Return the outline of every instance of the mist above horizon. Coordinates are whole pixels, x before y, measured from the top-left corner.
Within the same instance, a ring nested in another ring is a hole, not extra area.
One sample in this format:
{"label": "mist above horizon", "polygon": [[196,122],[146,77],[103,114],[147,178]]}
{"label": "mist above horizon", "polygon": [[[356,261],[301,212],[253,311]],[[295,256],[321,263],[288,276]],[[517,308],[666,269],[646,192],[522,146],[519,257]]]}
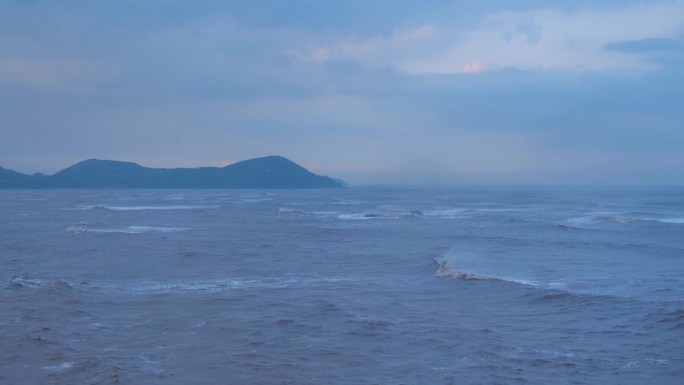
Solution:
{"label": "mist above horizon", "polygon": [[572,183],[627,184],[684,184],[684,108],[684,1],[607,1],[598,6],[592,1],[559,2],[461,2],[450,4],[435,0],[402,2],[374,1],[317,2],[312,0],[245,2],[124,2],[108,3],[9,0],[0,4],[0,112],[3,116],[0,167],[27,173],[53,173],[88,158],[119,159],[157,168],[221,166],[270,154],[281,154],[315,173],[343,179],[351,184]]}

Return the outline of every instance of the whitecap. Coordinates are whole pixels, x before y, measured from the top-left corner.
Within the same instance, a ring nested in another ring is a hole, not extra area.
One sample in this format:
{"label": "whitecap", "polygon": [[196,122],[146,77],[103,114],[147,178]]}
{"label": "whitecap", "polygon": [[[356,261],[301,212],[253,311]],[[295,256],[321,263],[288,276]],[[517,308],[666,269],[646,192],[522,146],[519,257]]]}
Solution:
{"label": "whitecap", "polygon": [[645,360],[650,364],[663,365],[667,365],[669,364],[669,360],[663,359],[650,359],[650,358]]}
{"label": "whitecap", "polygon": [[65,363],[55,366],[46,366],[41,368],[44,370],[53,371],[53,372],[65,370],[70,368],[75,364],[72,362],[65,362]]}
{"label": "whitecap", "polygon": [[129,283],[123,284],[101,284],[97,286],[102,290],[121,294],[140,295],[179,294],[208,294],[221,292],[227,290],[260,289],[285,289],[291,287],[302,287],[313,286],[330,283],[347,282],[361,282],[357,279],[353,278],[327,277],[313,276],[309,277],[305,276],[284,276],[286,277],[254,279],[246,278],[231,278],[207,281],[189,282],[140,282],[133,284]]}
{"label": "whitecap", "polygon": [[297,209],[285,208],[281,208],[277,211],[279,211],[279,213],[293,214],[303,214],[307,213],[306,211]]}
{"label": "whitecap", "polygon": [[278,212],[282,214],[304,215],[323,216],[336,216],[340,214],[336,212],[305,211],[305,210],[289,208],[279,208]]}
{"label": "whitecap", "polygon": [[624,367],[622,368],[629,369],[634,368],[639,366],[645,363],[647,364],[659,366],[664,366],[669,364],[669,360],[665,359],[654,359],[648,358],[642,361],[631,361],[622,366]]}
{"label": "whitecap", "polygon": [[15,276],[10,280],[10,284],[15,287],[21,287],[36,288],[44,286],[46,284],[45,281],[31,278],[27,275],[23,275],[19,276]]}
{"label": "whitecap", "polygon": [[111,210],[120,211],[126,211],[149,210],[183,210],[204,209],[217,208],[222,207],[219,205],[171,205],[167,206],[103,206],[106,208]]}
{"label": "whitecap", "polygon": [[75,205],[71,208],[67,209],[64,210],[104,210],[108,209],[107,207],[100,205]]}
{"label": "whitecap", "polygon": [[648,217],[640,218],[622,215],[592,215],[590,216],[574,218],[567,221],[571,223],[595,223],[599,222],[618,223],[630,223],[640,221],[647,221],[674,224],[684,224],[684,218],[680,217],[668,218],[660,218]]}
{"label": "whitecap", "polygon": [[189,228],[174,227],[144,226],[131,226],[123,228],[112,228],[108,229],[100,228],[87,229],[82,231],[88,231],[98,233],[122,233],[131,234],[154,233],[163,233],[178,232],[182,231],[189,230]]}
{"label": "whitecap", "polygon": [[500,208],[496,209],[492,208],[493,209],[479,209],[473,210],[477,212],[490,213],[511,212],[524,212],[535,211],[535,209],[525,208]]}
{"label": "whitecap", "polygon": [[339,198],[333,198],[333,202],[328,203],[334,205],[356,205],[364,203],[361,201],[349,199]]}
{"label": "whitecap", "polygon": [[451,209],[434,210],[424,211],[423,214],[427,216],[443,218],[463,218],[471,211],[466,209],[460,208],[455,208]]}
{"label": "whitecap", "polygon": [[640,219],[636,218],[623,216],[615,216],[595,215],[590,216],[569,219],[568,222],[573,223],[588,223],[605,222],[624,223],[628,223],[637,221]]}
{"label": "whitecap", "polygon": [[241,200],[235,202],[239,204],[246,203],[252,203],[268,201],[272,201],[274,199],[272,198],[237,198]]}
{"label": "whitecap", "polygon": [[499,281],[503,281],[515,283],[528,286],[541,287],[540,284],[526,280],[508,277],[498,277],[479,274],[460,269],[456,267],[452,259],[444,258],[435,258],[434,260],[438,267],[437,271],[435,272],[435,276],[440,277],[449,277],[464,280],[476,280]]}
{"label": "whitecap", "polygon": [[643,220],[647,220],[654,221],[665,223],[674,224],[684,224],[684,218],[671,218],[659,219],[651,218],[647,218]]}
{"label": "whitecap", "polygon": [[85,225],[83,224],[78,224],[70,226],[66,228],[65,227],[65,231],[70,232],[79,233],[88,231]]}
{"label": "whitecap", "polygon": [[339,219],[351,220],[368,219],[396,219],[412,217],[416,217],[423,216],[423,212],[417,210],[408,212],[398,211],[368,211],[363,213],[347,214],[336,214]]}
{"label": "whitecap", "polygon": [[336,216],[340,219],[347,220],[364,220],[373,219],[370,217],[366,216],[363,214],[339,214]]}

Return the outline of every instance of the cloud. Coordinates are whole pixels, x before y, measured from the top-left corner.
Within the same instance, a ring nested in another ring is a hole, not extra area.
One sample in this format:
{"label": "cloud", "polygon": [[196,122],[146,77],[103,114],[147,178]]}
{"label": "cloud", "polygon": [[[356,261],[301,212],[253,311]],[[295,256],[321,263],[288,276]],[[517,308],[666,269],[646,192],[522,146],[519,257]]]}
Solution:
{"label": "cloud", "polygon": [[395,44],[407,44],[418,43],[432,40],[434,38],[438,35],[438,31],[436,27],[432,25],[427,24],[419,27],[406,30],[399,29],[395,29],[390,40]]}
{"label": "cloud", "polygon": [[327,61],[331,58],[331,53],[329,49],[322,47],[309,50],[303,53],[295,49],[289,49],[285,50],[286,53],[294,57],[299,60],[315,62],[319,63],[323,63]]}
{"label": "cloud", "polygon": [[518,40],[524,43],[531,44],[535,44],[540,41],[542,34],[542,27],[530,15],[524,14],[505,14],[494,17],[493,19],[497,25],[498,32],[505,41],[510,44]]}
{"label": "cloud", "polygon": [[386,65],[412,73],[452,74],[460,72],[471,63],[481,61],[488,62],[488,71],[510,67],[524,69],[588,71],[593,70],[649,68],[649,62],[638,55],[626,56],[610,42],[646,39],[653,36],[670,38],[684,31],[684,19],[680,17],[684,9],[684,2],[674,2],[628,5],[618,8],[586,8],[574,11],[565,11],[551,8],[513,12],[494,13],[487,16],[479,25],[466,30],[446,24],[418,28],[413,31],[423,31],[427,38],[415,46],[397,44],[400,36],[414,36],[410,34],[393,33],[392,38],[373,38],[360,40],[353,44],[347,44],[347,51],[353,53],[364,52],[366,56],[356,55],[361,64],[376,66]]}
{"label": "cloud", "polygon": [[413,53],[428,49],[432,50],[431,45],[440,39],[440,30],[433,24],[424,24],[419,26],[407,28],[394,28],[388,36],[377,36],[369,38],[360,38],[356,36],[346,36],[336,37],[327,43],[327,47],[333,58],[339,61],[353,61],[372,68],[379,68],[395,65],[397,61],[401,61],[407,53]]}
{"label": "cloud", "polygon": [[684,40],[680,39],[664,38],[646,38],[646,39],[622,41],[610,42],[605,44],[604,47],[607,51],[623,52],[628,53],[642,53],[665,52],[684,52]]}
{"label": "cloud", "polygon": [[463,73],[476,73],[484,71],[486,69],[487,65],[486,61],[481,60],[475,62],[464,65],[461,71]]}
{"label": "cloud", "polygon": [[683,30],[682,1],[650,2],[608,1],[597,7],[588,1],[548,3],[540,9],[537,2],[417,2],[385,3],[292,1],[184,3],[153,0],[142,3],[13,3],[15,11],[0,8],[0,113],[3,117],[2,166],[27,171],[54,171],[86,158],[101,157],[129,160],[156,167],[200,166],[273,154],[285,155],[321,173],[342,177],[353,183],[425,181],[519,182],[624,180],[632,169],[637,180],[681,180],[683,131],[684,63],[679,46]]}
{"label": "cloud", "polygon": [[0,58],[0,84],[10,84],[51,89],[69,92],[88,87],[94,82],[102,82],[109,78],[114,71],[110,66],[85,60],[53,59],[37,59],[17,57],[10,58]]}

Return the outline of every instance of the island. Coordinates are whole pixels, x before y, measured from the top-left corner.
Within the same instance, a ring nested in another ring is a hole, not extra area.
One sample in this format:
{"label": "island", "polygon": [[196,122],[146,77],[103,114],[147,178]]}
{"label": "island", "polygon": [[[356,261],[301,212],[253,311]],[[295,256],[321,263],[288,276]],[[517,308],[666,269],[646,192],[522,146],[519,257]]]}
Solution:
{"label": "island", "polygon": [[223,167],[175,168],[169,169],[144,167],[136,163],[119,161],[91,159],[80,162],[52,175],[46,175],[39,173],[28,175],[0,167],[0,189],[91,188],[162,189],[299,189],[322,188],[341,188],[345,186],[341,180],[314,174],[303,167],[282,156],[269,156],[242,161]]}

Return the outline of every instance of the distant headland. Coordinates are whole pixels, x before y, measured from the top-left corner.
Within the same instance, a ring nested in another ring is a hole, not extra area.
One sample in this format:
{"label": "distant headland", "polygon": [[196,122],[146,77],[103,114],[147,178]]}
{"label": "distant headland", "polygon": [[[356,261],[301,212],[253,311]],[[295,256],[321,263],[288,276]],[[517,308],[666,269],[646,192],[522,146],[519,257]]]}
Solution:
{"label": "distant headland", "polygon": [[28,175],[0,167],[0,189],[88,188],[125,188],[136,189],[140,188],[159,189],[281,189],[338,188],[345,187],[342,181],[314,174],[297,164],[281,156],[268,156],[239,162],[223,167],[176,168],[172,169],[149,168],[130,162],[91,159],[83,161],[51,175],[40,174]]}

